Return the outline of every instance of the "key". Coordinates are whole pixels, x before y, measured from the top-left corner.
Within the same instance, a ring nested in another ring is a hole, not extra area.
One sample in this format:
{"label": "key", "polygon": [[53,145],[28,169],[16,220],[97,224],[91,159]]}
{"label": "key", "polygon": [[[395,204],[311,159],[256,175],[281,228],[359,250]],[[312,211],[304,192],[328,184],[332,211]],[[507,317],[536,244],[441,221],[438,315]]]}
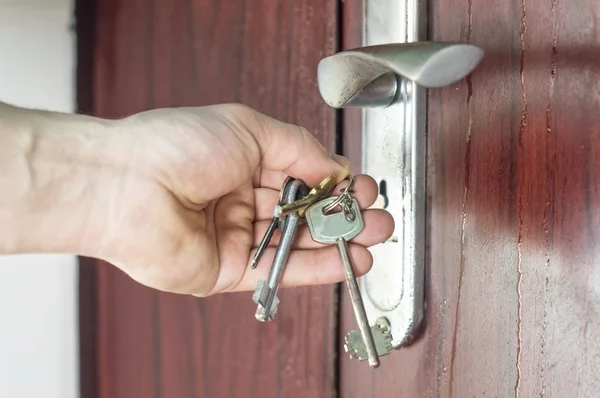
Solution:
{"label": "key", "polygon": [[[300,221],[300,216],[296,213],[292,213],[284,217],[286,218],[280,222],[281,228],[281,236],[267,280],[259,280],[253,296],[253,301],[258,304],[255,316],[257,320],[263,322],[272,321],[277,310],[279,302],[277,295],[278,290]],[[308,193],[309,188],[300,180],[290,180],[289,186],[284,195],[284,202],[289,203]]]}
{"label": "key", "polygon": [[284,204],[279,204],[274,208],[273,217],[280,217],[291,213],[296,212],[303,218],[305,209],[316,202],[331,195],[336,185],[336,175],[329,175],[318,185],[311,190],[309,192],[306,196],[296,201]]}
{"label": "key", "polygon": [[270,223],[267,230],[260,243],[254,255],[250,264],[250,269],[255,269],[261,257],[271,240],[275,232],[278,228],[278,218],[273,218]]}
{"label": "key", "polygon": [[[379,359],[372,332],[369,324],[350,256],[347,242],[360,233],[364,227],[362,216],[357,201],[351,197],[348,191],[337,197],[332,197],[324,199],[314,204],[306,210],[305,215],[311,236],[314,241],[325,244],[336,244],[341,258],[354,312],[368,359],[369,365],[374,368],[379,367]],[[340,204],[343,211],[336,213],[325,213],[324,209],[331,207],[336,202]]]}
{"label": "key", "polygon": [[[255,269],[261,257],[271,240],[275,232],[279,226],[279,217],[273,217],[268,227],[266,232],[261,241],[251,261],[250,266],[251,269]],[[291,184],[294,179],[288,176],[282,185],[280,190],[279,197],[278,205],[283,205],[284,196],[286,192],[289,188]]]}

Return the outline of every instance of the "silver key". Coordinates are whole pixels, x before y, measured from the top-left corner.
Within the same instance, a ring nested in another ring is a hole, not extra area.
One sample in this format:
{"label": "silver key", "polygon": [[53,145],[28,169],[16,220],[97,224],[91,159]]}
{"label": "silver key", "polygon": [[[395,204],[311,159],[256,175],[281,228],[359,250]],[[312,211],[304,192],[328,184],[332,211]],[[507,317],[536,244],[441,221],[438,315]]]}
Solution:
{"label": "silver key", "polygon": [[[279,218],[274,216],[271,221],[268,227],[266,232],[261,241],[251,261],[250,266],[251,269],[255,269],[266,248],[267,248],[276,230],[281,227],[281,223]],[[282,186],[280,190],[278,204],[276,207],[284,204],[284,197],[287,191],[291,186],[294,179],[291,177],[287,177]]]}
{"label": "silver key", "polygon": [[[258,305],[255,315],[256,319],[262,322],[272,321],[277,310],[279,302],[277,295],[278,290],[292,246],[300,219],[299,215],[295,212],[286,216],[280,220],[279,224],[281,231],[281,236],[267,280],[259,280],[255,291],[253,297],[254,302]],[[290,203],[298,199],[299,196],[306,195],[309,189],[301,180],[290,179],[288,182],[289,186],[285,188],[284,203]]]}
{"label": "silver key", "polygon": [[278,228],[278,219],[274,217],[271,221],[264,236],[263,237],[254,255],[250,264],[250,269],[255,269],[259,261],[271,240],[274,233]]}
{"label": "silver key", "polygon": [[[331,197],[320,201],[310,207],[306,211],[306,220],[313,240],[325,244],[336,244],[344,267],[345,276],[349,291],[354,311],[368,358],[369,365],[374,368],[379,367],[379,359],[372,332],[369,324],[350,256],[347,241],[352,239],[362,231],[364,227],[362,216],[357,201],[346,192],[337,197]],[[326,210],[331,210],[336,203],[342,206],[342,211],[338,213],[328,214]]]}

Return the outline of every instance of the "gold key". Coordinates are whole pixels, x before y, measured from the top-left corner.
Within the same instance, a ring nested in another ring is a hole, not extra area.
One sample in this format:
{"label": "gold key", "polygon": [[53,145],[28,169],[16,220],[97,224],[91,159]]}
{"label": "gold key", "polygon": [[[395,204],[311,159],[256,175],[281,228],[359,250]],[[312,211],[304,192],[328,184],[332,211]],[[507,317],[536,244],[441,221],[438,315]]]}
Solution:
{"label": "gold key", "polygon": [[299,200],[286,204],[279,204],[274,207],[273,218],[278,218],[292,213],[297,212],[299,216],[303,217],[306,209],[313,204],[324,198],[330,196],[336,185],[336,175],[328,175],[322,182],[312,189],[306,196]]}

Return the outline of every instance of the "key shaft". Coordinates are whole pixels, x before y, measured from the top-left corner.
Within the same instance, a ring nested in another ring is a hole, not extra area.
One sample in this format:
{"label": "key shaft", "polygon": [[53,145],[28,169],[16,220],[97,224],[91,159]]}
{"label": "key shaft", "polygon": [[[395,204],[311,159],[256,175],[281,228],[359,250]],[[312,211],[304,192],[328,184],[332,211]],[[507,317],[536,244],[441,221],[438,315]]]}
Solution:
{"label": "key shaft", "polygon": [[353,309],[366,350],[368,358],[369,365],[374,368],[378,367],[380,363],[378,354],[362,298],[349,253],[349,248],[347,242],[344,238],[338,238],[336,243],[342,262]]}
{"label": "key shaft", "polygon": [[[279,301],[277,297],[278,290],[289,256],[299,223],[300,219],[297,213],[293,213],[286,216],[282,223],[281,236],[267,280],[259,281],[257,288],[254,295],[254,301],[258,304],[255,316],[258,321],[265,322],[273,320]],[[307,186],[300,180],[294,180],[286,191],[284,197],[284,201],[288,203],[294,201],[301,192]]]}
{"label": "key shaft", "polygon": [[[349,252],[348,241],[356,236],[363,230],[364,225],[358,203],[348,192],[336,197],[321,200],[306,210],[306,217],[312,239],[320,243],[336,245],[343,265],[345,277],[349,291],[354,313],[362,339],[362,346],[352,348],[364,348],[370,366],[376,369],[379,365],[379,355],[365,309]],[[341,204],[342,212],[329,214],[324,210]],[[349,217],[350,213],[354,216]]]}
{"label": "key shaft", "polygon": [[260,243],[252,259],[250,266],[251,269],[255,269],[266,248],[267,248],[274,234],[278,227],[278,218],[273,218],[270,223],[267,230]]}
{"label": "key shaft", "polygon": [[280,242],[276,252],[272,267],[267,280],[267,284],[269,288],[263,305],[259,305],[256,315],[258,320],[264,322],[272,319],[276,310],[274,302],[279,300],[276,298],[278,290],[291,250],[292,243],[294,239],[298,224],[299,216],[296,214],[290,214],[287,220],[282,233]]}

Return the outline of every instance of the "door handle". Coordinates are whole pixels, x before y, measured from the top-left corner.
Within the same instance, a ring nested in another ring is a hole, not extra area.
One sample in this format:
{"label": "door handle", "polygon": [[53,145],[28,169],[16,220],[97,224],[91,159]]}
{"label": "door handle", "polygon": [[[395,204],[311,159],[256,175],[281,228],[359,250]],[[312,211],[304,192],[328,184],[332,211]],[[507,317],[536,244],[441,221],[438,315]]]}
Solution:
{"label": "door handle", "polygon": [[483,57],[483,51],[474,45],[457,43],[417,42],[413,43],[397,43],[369,46],[340,52],[321,60],[318,66],[318,87],[323,100],[331,107],[338,109],[352,107],[368,108],[389,106],[395,101],[401,100],[399,79],[409,80],[424,88],[436,88],[450,85],[460,80],[473,71]]}
{"label": "door handle", "polygon": [[[474,70],[483,58],[483,50],[467,43],[425,42],[426,30],[424,21],[426,2],[419,0],[371,0],[364,2],[364,47],[340,52],[322,59],[317,70],[319,91],[324,102],[332,108],[362,108],[362,172],[376,178],[380,187],[380,195],[374,207],[386,208],[395,219],[395,229],[391,239],[370,249],[375,260],[371,271],[359,279],[360,288],[370,325],[380,338],[389,338],[389,347],[380,356],[412,343],[424,317],[426,194],[426,89],[448,86],[464,78]],[[366,359],[364,350],[354,348],[361,345],[360,335],[350,332],[346,337],[345,347],[351,358]]]}

